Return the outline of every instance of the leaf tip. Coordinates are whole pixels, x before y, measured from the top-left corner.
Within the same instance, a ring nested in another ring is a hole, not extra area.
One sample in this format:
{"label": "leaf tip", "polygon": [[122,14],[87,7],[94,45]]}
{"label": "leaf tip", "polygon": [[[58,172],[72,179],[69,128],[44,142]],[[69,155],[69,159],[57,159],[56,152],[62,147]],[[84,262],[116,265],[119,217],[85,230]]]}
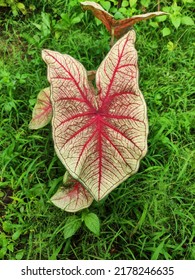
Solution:
{"label": "leaf tip", "polygon": [[41,53],[42,58],[46,63],[47,56],[51,55],[53,51],[47,49],[43,49]]}
{"label": "leaf tip", "polygon": [[32,124],[32,122],[31,120],[28,126],[29,129],[32,130],[37,129],[35,128],[34,127]]}
{"label": "leaf tip", "polygon": [[41,53],[42,58],[44,59],[46,55],[48,52],[48,50],[47,49],[43,49]]}

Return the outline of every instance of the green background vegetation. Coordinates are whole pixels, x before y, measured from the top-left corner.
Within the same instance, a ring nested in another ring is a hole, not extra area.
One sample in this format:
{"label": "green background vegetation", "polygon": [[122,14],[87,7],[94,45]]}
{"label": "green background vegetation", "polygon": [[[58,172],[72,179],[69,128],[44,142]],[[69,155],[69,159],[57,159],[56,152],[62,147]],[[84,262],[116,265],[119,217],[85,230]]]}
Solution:
{"label": "green background vegetation", "polygon": [[[41,58],[41,49],[46,48],[69,54],[80,61],[89,70],[96,69],[108,51],[110,36],[102,25],[88,12],[82,12],[78,0],[70,1],[5,1],[0,0],[0,147],[0,259],[7,259],[195,259],[195,182],[194,178],[195,162],[194,136],[195,126],[194,94],[195,90],[194,63],[195,33],[193,18],[195,8],[192,0],[174,1],[162,1],[160,10],[169,9],[171,15],[166,19],[154,19],[136,24],[137,39],[136,46],[139,56],[140,88],[145,97],[148,108],[149,128],[148,153],[142,161],[138,172],[123,183],[104,199],[98,203],[94,202],[89,209],[75,214],[66,213],[50,203],[49,199],[54,194],[61,182],[64,174],[64,168],[54,152],[50,126],[37,131],[29,131],[28,125],[38,92],[43,88],[48,86],[46,75],[46,66]],[[98,1],[118,18],[157,10],[158,1],[145,1],[122,1],[122,10],[117,8],[118,1]],[[93,222],[98,216],[100,221],[100,234],[94,224],[94,230],[80,221],[87,216]],[[67,232],[69,222],[75,225],[73,232]]]}

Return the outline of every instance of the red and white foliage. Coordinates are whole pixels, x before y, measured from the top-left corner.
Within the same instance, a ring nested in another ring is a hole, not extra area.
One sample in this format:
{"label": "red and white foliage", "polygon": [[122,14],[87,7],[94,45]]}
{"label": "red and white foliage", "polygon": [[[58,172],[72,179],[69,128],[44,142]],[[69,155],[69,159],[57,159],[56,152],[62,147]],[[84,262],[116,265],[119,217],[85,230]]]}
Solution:
{"label": "red and white foliage", "polygon": [[148,127],[145,101],[139,89],[138,84],[137,52],[134,47],[135,39],[135,32],[131,30],[119,40],[115,44],[110,51],[101,64],[96,73],[96,89],[93,88],[87,77],[87,72],[81,63],[67,54],[64,55],[54,51],[44,50],[42,56],[48,67],[48,79],[51,84],[51,99],[53,111],[52,125],[55,150],[58,156],[70,174],[84,186],[96,200],[100,200],[115,188],[122,182],[138,170],[140,159],[146,154],[147,148],[147,141]]}
{"label": "red and white foliage", "polygon": [[33,110],[32,117],[32,118],[29,124],[29,128],[32,129],[37,129],[41,128],[45,126],[51,121],[52,115],[52,107],[50,99],[50,89],[49,87],[40,91],[39,95],[38,93],[37,101]]}
{"label": "red and white foliage", "polygon": [[58,190],[51,198],[52,203],[56,206],[68,212],[74,212],[79,211],[90,206],[93,200],[93,198],[87,190],[83,187],[81,183],[76,180],[72,178],[68,172],[66,172],[64,176],[64,178],[63,182],[64,186],[60,187]]}

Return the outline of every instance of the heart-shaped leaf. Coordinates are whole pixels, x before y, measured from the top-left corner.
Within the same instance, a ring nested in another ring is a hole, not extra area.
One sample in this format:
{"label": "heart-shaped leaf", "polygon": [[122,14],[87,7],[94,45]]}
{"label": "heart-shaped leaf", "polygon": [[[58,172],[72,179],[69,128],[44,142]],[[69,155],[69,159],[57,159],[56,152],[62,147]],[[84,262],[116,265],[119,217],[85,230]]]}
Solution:
{"label": "heart-shaped leaf", "polygon": [[67,239],[73,236],[78,230],[81,227],[82,223],[82,222],[80,218],[76,216],[71,216],[67,219],[64,229],[64,238]]}
{"label": "heart-shaped leaf", "polygon": [[138,170],[140,159],[146,154],[147,148],[147,141],[148,127],[146,111],[146,105],[143,96],[140,91],[138,85],[137,53],[134,47],[135,39],[135,33],[132,29],[115,44],[101,64],[96,73],[96,82],[97,90],[93,89],[91,84],[87,81],[87,72],[81,63],[68,55],[63,55],[57,52],[48,50],[44,50],[42,55],[44,60],[48,65],[48,79],[51,84],[51,98],[53,110],[53,121],[52,125],[54,142],[56,153],[71,175],[82,183],[97,201],[109,193],[127,178]]}
{"label": "heart-shaped leaf", "polygon": [[29,124],[29,128],[32,129],[38,129],[43,127],[47,125],[50,121],[52,117],[52,107],[50,99],[50,89],[49,87],[40,91],[39,95],[38,93],[37,101],[34,107],[32,115],[32,118]]}
{"label": "heart-shaped leaf", "polygon": [[115,38],[119,38],[127,32],[134,24],[143,20],[149,19],[154,17],[163,15],[167,15],[169,13],[159,11],[157,12],[146,13],[146,14],[132,16],[131,18],[116,20],[111,14],[106,11],[98,4],[94,2],[88,1],[84,1],[86,2],[81,2],[83,9],[87,10],[91,10],[95,17],[97,17],[105,26],[110,33],[110,34],[114,34]]}
{"label": "heart-shaped leaf", "polygon": [[72,178],[68,172],[66,172],[63,181],[64,186],[59,188],[57,192],[52,196],[51,200],[54,205],[68,212],[76,212],[81,210],[90,206],[93,201],[93,198],[87,190],[83,187],[81,183]]}
{"label": "heart-shaped leaf", "polygon": [[100,222],[98,216],[94,213],[86,213],[88,214],[84,215],[84,222],[88,229],[96,235],[99,236],[100,232]]}

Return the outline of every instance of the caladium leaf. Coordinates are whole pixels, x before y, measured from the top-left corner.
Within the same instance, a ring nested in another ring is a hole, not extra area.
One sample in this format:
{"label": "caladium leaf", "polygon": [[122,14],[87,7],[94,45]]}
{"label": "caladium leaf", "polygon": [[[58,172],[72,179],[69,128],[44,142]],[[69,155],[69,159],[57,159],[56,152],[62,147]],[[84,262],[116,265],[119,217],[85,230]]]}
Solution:
{"label": "caladium leaf", "polygon": [[63,55],[57,52],[48,50],[44,50],[42,56],[48,67],[48,79],[51,84],[51,98],[53,110],[53,119],[52,124],[54,144],[57,155],[73,177],[78,180],[83,184],[96,200],[99,200],[109,193],[127,178],[138,170],[140,159],[146,154],[147,148],[147,141],[148,127],[145,101],[139,89],[138,84],[137,52],[134,47],[135,39],[135,32],[131,30],[119,40],[115,44],[110,51],[101,64],[96,73],[96,77],[97,95],[87,79],[87,72],[81,63],[68,55]]}
{"label": "caladium leaf", "polygon": [[106,11],[97,3],[89,1],[85,1],[80,3],[84,10],[91,10],[94,16],[100,20],[104,24],[108,31],[112,30],[111,29],[112,23],[114,18],[111,14]]}
{"label": "caladium leaf", "polygon": [[37,98],[37,101],[34,107],[32,115],[32,118],[29,124],[29,128],[32,129],[38,129],[43,127],[47,125],[50,121],[52,117],[52,107],[50,99],[50,89],[49,87],[40,91]]}
{"label": "caladium leaf", "polygon": [[133,17],[125,19],[117,20],[113,19],[114,32],[114,36],[117,38],[119,38],[126,33],[129,29],[131,27],[138,22],[148,19],[158,16],[167,15],[167,13],[159,11],[157,12],[152,12],[144,14],[132,16]]}
{"label": "caladium leaf", "polygon": [[91,10],[95,17],[102,21],[102,22],[110,33],[113,34],[116,38],[120,38],[123,35],[128,31],[130,27],[132,27],[135,23],[158,16],[164,15],[168,14],[165,12],[160,12],[162,11],[148,13],[140,15],[136,15],[126,19],[116,20],[111,14],[106,11],[98,4],[94,2],[88,1],[84,1],[86,2],[81,2],[83,9],[87,10]]}
{"label": "caladium leaf", "polygon": [[56,193],[52,196],[51,200],[54,205],[68,212],[76,212],[81,210],[90,206],[93,201],[93,198],[87,190],[83,187],[81,183],[72,178],[68,172],[66,172],[64,176],[63,182],[64,186],[60,187]]}

